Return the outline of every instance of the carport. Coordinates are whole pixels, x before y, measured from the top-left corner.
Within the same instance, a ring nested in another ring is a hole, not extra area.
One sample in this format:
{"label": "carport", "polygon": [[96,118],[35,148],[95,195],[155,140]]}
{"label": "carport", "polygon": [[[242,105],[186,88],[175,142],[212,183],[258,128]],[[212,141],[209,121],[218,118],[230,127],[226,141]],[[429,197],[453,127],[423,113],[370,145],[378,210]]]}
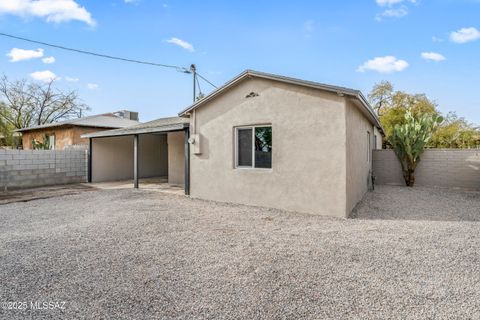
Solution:
{"label": "carport", "polygon": [[133,180],[133,187],[138,189],[140,179],[153,179],[158,178],[158,181],[174,186],[183,186],[185,194],[189,194],[189,118],[170,117],[172,118],[163,118],[125,128],[93,133],[81,136],[89,139],[88,182],[107,182]]}

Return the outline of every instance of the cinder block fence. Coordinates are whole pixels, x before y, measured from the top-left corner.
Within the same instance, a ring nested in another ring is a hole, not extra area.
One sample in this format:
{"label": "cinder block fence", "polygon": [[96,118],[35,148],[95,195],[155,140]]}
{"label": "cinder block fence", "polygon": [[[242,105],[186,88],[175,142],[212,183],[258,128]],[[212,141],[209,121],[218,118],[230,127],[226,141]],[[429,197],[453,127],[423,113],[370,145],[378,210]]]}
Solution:
{"label": "cinder block fence", "polygon": [[[480,189],[480,149],[431,149],[425,151],[416,170],[416,185],[421,186],[433,186],[455,188]],[[373,153],[373,169],[377,184],[405,185],[401,169],[400,163],[393,150],[375,150]]]}
{"label": "cinder block fence", "polygon": [[87,161],[88,157],[86,148],[80,149],[76,148],[71,150],[0,150],[0,191],[11,189],[27,188],[32,187],[86,182],[87,170]]}

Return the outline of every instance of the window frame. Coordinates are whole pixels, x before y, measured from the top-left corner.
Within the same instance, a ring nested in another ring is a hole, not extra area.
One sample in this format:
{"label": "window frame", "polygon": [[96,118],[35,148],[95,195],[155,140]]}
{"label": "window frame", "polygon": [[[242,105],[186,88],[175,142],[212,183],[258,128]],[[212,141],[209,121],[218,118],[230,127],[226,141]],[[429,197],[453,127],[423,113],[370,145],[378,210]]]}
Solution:
{"label": "window frame", "polygon": [[[54,133],[52,134],[47,134],[46,137],[48,138],[49,142],[49,150],[55,150],[56,138],[56,137]],[[51,144],[51,143],[53,139],[53,144]]]}
{"label": "window frame", "polygon": [[[273,128],[271,124],[259,124],[255,125],[251,125],[241,126],[234,127],[234,168],[237,169],[263,170],[273,170],[273,147],[272,149],[272,153],[271,168],[265,168],[255,167],[255,129],[258,128],[270,127],[272,131],[272,137],[273,135]],[[242,166],[238,164],[238,132],[243,129],[251,129],[252,133],[252,166]],[[273,142],[273,136],[272,139]]]}

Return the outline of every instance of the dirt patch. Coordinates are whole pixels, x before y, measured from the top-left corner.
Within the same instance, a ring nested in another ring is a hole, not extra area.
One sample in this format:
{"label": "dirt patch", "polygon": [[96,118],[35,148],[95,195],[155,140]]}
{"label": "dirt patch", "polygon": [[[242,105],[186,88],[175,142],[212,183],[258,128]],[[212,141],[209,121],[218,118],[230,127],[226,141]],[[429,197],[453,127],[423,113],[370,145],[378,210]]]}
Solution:
{"label": "dirt patch", "polygon": [[50,187],[45,187],[26,189],[12,191],[2,192],[0,194],[0,205],[18,202],[26,202],[34,200],[42,199],[46,199],[56,197],[68,195],[72,195],[87,191],[91,191],[96,189],[89,186],[82,184],[75,184],[71,185],[65,185]]}

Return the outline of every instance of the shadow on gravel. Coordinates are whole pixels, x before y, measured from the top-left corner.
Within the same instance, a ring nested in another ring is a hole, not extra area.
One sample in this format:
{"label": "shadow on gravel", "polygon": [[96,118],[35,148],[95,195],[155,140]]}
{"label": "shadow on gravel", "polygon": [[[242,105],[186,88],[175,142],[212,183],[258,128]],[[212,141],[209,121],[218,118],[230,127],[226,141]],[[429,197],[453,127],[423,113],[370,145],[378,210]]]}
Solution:
{"label": "shadow on gravel", "polygon": [[82,192],[96,190],[95,188],[88,186],[84,184],[71,184],[69,185],[65,185],[46,187],[42,187],[26,189],[17,190],[4,192],[0,192],[0,205],[18,202],[26,202],[41,199],[45,199],[62,196],[69,195],[78,194]]}
{"label": "shadow on gravel", "polygon": [[382,186],[376,186],[375,190],[368,193],[363,201],[359,203],[352,213],[352,218],[361,219],[392,220],[417,220],[440,221],[480,221],[480,191],[474,191],[453,189],[422,187]]}

